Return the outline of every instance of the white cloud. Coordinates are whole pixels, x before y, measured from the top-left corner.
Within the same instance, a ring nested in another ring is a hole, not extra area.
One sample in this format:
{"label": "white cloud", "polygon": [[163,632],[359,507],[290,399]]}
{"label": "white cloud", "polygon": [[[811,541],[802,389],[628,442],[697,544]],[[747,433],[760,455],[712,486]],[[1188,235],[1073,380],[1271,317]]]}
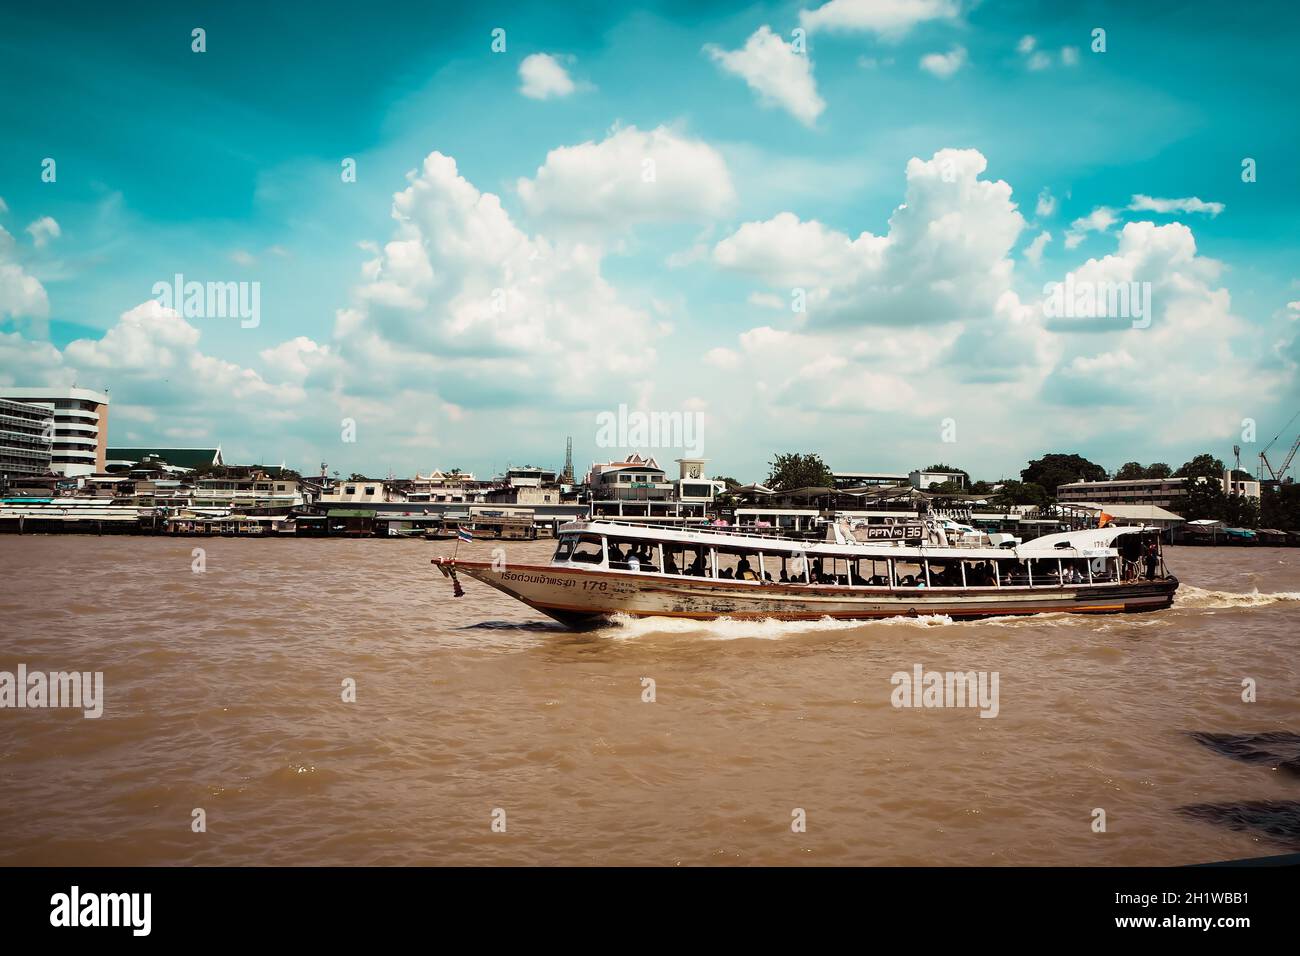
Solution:
{"label": "white cloud", "polygon": [[0,214],[4,214],[8,212],[9,208],[2,197],[0,197]]}
{"label": "white cloud", "polygon": [[1212,217],[1216,217],[1226,208],[1223,203],[1203,201],[1197,197],[1166,199],[1156,198],[1136,193],[1127,209],[1135,211],[1148,211],[1165,214],[1181,212],[1190,213],[1207,213]]}
{"label": "white cloud", "polygon": [[1039,216],[1045,219],[1050,217],[1056,215],[1056,197],[1052,195],[1052,191],[1044,186],[1043,191],[1038,194],[1038,203],[1034,208],[1034,215]]}
{"label": "white cloud", "polygon": [[[338,355],[339,385],[355,404],[372,395],[409,391],[402,401],[445,399],[480,407],[523,403],[553,408],[623,392],[628,377],[642,375],[653,365],[657,326],[645,311],[625,303],[601,273],[602,250],[593,244],[527,235],[512,221],[495,195],[481,192],[459,174],[454,159],[434,151],[409,175],[410,185],[393,198],[394,233],[376,258],[367,264],[352,307],[339,311],[331,350]],[[599,189],[601,166],[624,154],[617,144],[611,154],[589,144],[590,150],[578,147],[574,163],[549,157],[532,190],[520,189],[529,201],[553,213],[564,191],[586,172],[588,186]],[[638,146],[662,152],[660,185],[675,183],[688,172],[672,169],[676,148],[691,154],[689,143],[656,144],[652,135],[628,129],[628,158],[642,155]]]}
{"label": "white cloud", "polygon": [[920,67],[938,77],[945,79],[955,74],[967,62],[967,50],[958,44],[947,53],[932,53],[924,55],[920,61]]}
{"label": "white cloud", "polygon": [[1103,206],[1095,209],[1087,216],[1075,219],[1071,224],[1065,235],[1064,243],[1066,249],[1073,249],[1081,244],[1089,232],[1106,233],[1118,220],[1116,210]]}
{"label": "white cloud", "polygon": [[532,179],[523,178],[517,181],[518,194],[529,215],[561,231],[621,233],[640,223],[707,220],[727,212],[736,196],[725,161],[717,150],[701,140],[690,139],[664,126],[646,132],[631,126],[612,130],[604,140],[553,149]]}
{"label": "white cloud", "polygon": [[800,12],[800,24],[810,32],[821,30],[834,31],[864,31],[871,32],[888,41],[898,41],[920,23],[936,20],[953,20],[959,16],[962,6],[955,0],[831,0],[817,8]]}
{"label": "white cloud", "polygon": [[255,256],[245,250],[240,249],[232,252],[230,257],[237,265],[248,267],[255,265],[257,261]]}
{"label": "white cloud", "polygon": [[0,226],[0,318],[26,318],[45,319],[49,313],[49,303],[47,294],[41,282],[34,276],[27,272],[17,260],[17,247],[13,238],[4,228]]}
{"label": "white cloud", "polygon": [[44,216],[27,225],[26,230],[32,237],[33,245],[37,248],[42,248],[53,239],[60,237],[61,231],[59,224],[50,216]]}
{"label": "white cloud", "polygon": [[740,356],[733,350],[719,347],[709,350],[704,357],[705,363],[719,369],[729,370],[737,367],[740,363]]}
{"label": "white cloud", "polygon": [[1051,235],[1048,231],[1043,231],[1030,242],[1025,251],[1025,258],[1035,266],[1040,265],[1044,249],[1051,240]]}
{"label": "white cloud", "polygon": [[[1032,35],[1025,35],[1017,43],[1016,50],[1021,55],[1028,70],[1036,72],[1048,69],[1053,63],[1053,56],[1045,50],[1039,48],[1037,38]],[[1059,55],[1062,65],[1069,67],[1078,65],[1079,60],[1079,51],[1077,47],[1071,46],[1064,46],[1059,50]]]}
{"label": "white cloud", "polygon": [[273,347],[262,350],[259,354],[267,370],[277,379],[302,384],[313,371],[326,365],[333,357],[329,346],[320,344],[304,336],[299,336]]}
{"label": "white cloud", "polygon": [[826,105],[817,92],[810,59],[805,55],[794,51],[792,43],[786,43],[765,24],[749,37],[742,49],[733,51],[724,50],[713,44],[706,45],[703,50],[726,71],[742,78],[759,96],[761,104],[767,107],[776,106],[786,110],[803,124],[811,127]]}
{"label": "white cloud", "polygon": [[916,157],[908,162],[906,200],[893,212],[885,236],[864,232],[854,239],[817,221],[802,221],[792,212],[783,212],[769,220],[746,223],[714,248],[714,260],[720,267],[746,273],[788,293],[791,288],[805,288],[809,324],[862,323],[930,325],[988,312],[1006,286],[1013,266],[1008,254],[1025,223],[1005,182],[980,179],[987,161],[977,150],[943,149],[926,162]]}
{"label": "white cloud", "polygon": [[74,377],[72,372],[64,367],[61,352],[48,342],[34,341],[28,339],[18,332],[8,333],[0,332],[0,385],[70,385]]}
{"label": "white cloud", "polygon": [[518,72],[522,82],[520,92],[527,97],[541,100],[568,96],[578,89],[567,70],[557,57],[547,53],[536,53],[525,57],[520,63]]}

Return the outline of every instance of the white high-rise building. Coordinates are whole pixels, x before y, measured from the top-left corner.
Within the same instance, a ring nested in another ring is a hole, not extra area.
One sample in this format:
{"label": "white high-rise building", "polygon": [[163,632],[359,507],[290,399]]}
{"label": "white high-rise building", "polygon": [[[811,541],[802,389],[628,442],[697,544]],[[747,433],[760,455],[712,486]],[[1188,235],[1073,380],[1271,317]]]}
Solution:
{"label": "white high-rise building", "polygon": [[57,474],[72,477],[103,473],[105,469],[109,395],[82,387],[38,387],[0,386],[0,398],[36,406],[45,406],[52,410],[54,421],[53,440],[50,451],[50,470]]}

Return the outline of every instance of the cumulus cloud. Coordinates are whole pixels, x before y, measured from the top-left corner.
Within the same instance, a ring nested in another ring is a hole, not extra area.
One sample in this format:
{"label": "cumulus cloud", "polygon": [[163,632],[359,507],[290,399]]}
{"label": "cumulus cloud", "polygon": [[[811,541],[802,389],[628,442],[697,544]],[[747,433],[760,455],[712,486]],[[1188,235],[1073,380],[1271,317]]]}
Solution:
{"label": "cumulus cloud", "polygon": [[1054,215],[1057,207],[1057,200],[1051,193],[1049,188],[1044,187],[1038,195],[1035,211],[1035,216],[1043,218],[1048,218]]}
{"label": "cumulus cloud", "polygon": [[825,103],[817,92],[810,59],[764,25],[749,37],[742,49],[731,51],[724,50],[713,44],[706,45],[703,50],[726,71],[742,78],[759,97],[762,106],[783,108],[805,125],[812,126],[825,107]]}
{"label": "cumulus cloud", "polygon": [[0,226],[0,319],[6,318],[13,319],[26,318],[43,319],[49,316],[49,302],[45,288],[37,278],[28,272],[18,260],[18,247],[12,235]]}
{"label": "cumulus cloud", "polygon": [[1207,202],[1195,197],[1166,199],[1156,198],[1136,193],[1127,209],[1135,211],[1147,211],[1165,214],[1182,212],[1187,213],[1207,213],[1212,217],[1216,217],[1227,207],[1221,202]]}
{"label": "cumulus cloud", "polygon": [[1055,402],[1114,406],[1113,419],[1118,425],[1139,423],[1144,409],[1163,408],[1168,429],[1178,441],[1216,432],[1231,432],[1260,393],[1284,388],[1294,371],[1260,364],[1268,337],[1251,334],[1252,329],[1232,308],[1231,295],[1221,284],[1222,264],[1199,254],[1193,232],[1182,223],[1131,222],[1120,231],[1115,254],[1088,260],[1067,276],[1075,283],[1150,283],[1150,327],[1128,326],[1098,336],[1096,321],[1074,319],[1053,323],[1064,331],[1073,321],[1083,334],[1069,337],[1071,344],[1044,392],[1047,399]]}
{"label": "cumulus cloud", "polygon": [[1043,252],[1046,246],[1051,240],[1051,235],[1048,231],[1043,231],[1032,240],[1025,250],[1025,259],[1037,267],[1041,262]]}
{"label": "cumulus cloud", "polygon": [[938,77],[946,79],[953,75],[964,66],[967,60],[967,50],[958,44],[947,53],[930,53],[923,56],[920,61],[920,67]]}
{"label": "cumulus cloud", "polygon": [[[1052,55],[1047,51],[1040,48],[1036,37],[1032,35],[1024,35],[1018,42],[1016,48],[1028,70],[1035,72],[1044,71],[1053,65]],[[1061,64],[1068,67],[1076,66],[1079,62],[1079,51],[1077,47],[1065,46],[1058,51]]]}
{"label": "cumulus cloud", "polygon": [[563,97],[572,94],[577,88],[565,67],[556,56],[546,53],[536,53],[526,57],[521,61],[518,71],[521,81],[520,92],[527,97],[540,100]]}
{"label": "cumulus cloud", "polygon": [[552,149],[532,179],[520,178],[516,189],[527,213],[555,230],[619,234],[641,223],[703,220],[725,214],[736,198],[728,167],[720,153],[705,142],[685,136],[663,125],[649,132],[630,126],[612,129],[604,140]]}
{"label": "cumulus cloud", "polygon": [[32,236],[33,245],[37,248],[42,248],[52,240],[61,236],[61,229],[56,220],[49,216],[43,216],[28,225],[25,230]]}
{"label": "cumulus cloud", "polygon": [[714,247],[714,261],[723,268],[746,273],[776,288],[805,287],[810,324],[871,323],[897,325],[930,325],[988,312],[1006,287],[1012,268],[1009,253],[1024,225],[1006,182],[980,179],[988,163],[978,150],[944,149],[928,160],[914,158],[907,163],[905,200],[892,214],[886,235],[863,232],[854,239],[817,221],[802,221],[792,212],[783,212],[769,220],[747,223]]}
{"label": "cumulus cloud", "polygon": [[[409,175],[410,185],[393,198],[394,235],[364,268],[353,306],[340,311],[335,324],[335,344],[343,372],[338,385],[356,395],[388,393],[401,386],[452,400],[472,396],[480,406],[524,402],[561,404],[608,391],[612,382],[643,373],[653,363],[656,326],[645,311],[625,303],[601,273],[602,250],[588,243],[529,236],[512,221],[496,195],[481,192],[460,175],[454,159],[434,151]],[[569,176],[581,173],[562,160],[550,167],[555,176],[540,174],[527,198],[554,213]],[[658,149],[650,135],[627,130],[636,143]],[[671,169],[674,146],[668,146],[662,157]],[[671,187],[685,171],[673,169],[667,181]],[[592,335],[597,323],[616,334]],[[599,162],[614,162],[601,152]],[[587,185],[600,186],[598,176]]]}
{"label": "cumulus cloud", "polygon": [[885,40],[896,42],[904,37],[919,23],[938,20],[955,20],[961,13],[961,4],[955,0],[830,0],[816,9],[808,9],[800,11],[800,24],[809,31],[871,32]]}
{"label": "cumulus cloud", "polygon": [[1078,247],[1090,232],[1106,233],[1118,220],[1116,210],[1103,206],[1096,208],[1086,216],[1075,219],[1071,224],[1065,235],[1064,244],[1066,249],[1073,249]]}

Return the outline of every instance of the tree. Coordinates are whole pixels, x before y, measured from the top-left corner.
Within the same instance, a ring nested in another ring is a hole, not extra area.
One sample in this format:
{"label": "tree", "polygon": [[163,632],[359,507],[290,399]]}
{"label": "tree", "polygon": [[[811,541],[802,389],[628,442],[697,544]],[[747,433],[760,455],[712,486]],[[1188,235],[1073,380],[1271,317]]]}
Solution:
{"label": "tree", "polygon": [[991,500],[995,504],[1005,507],[1016,505],[1030,505],[1041,507],[1047,504],[1049,500],[1049,496],[1045,488],[1036,483],[1008,480],[1003,482],[1001,487],[993,496]]}
{"label": "tree", "polygon": [[975,482],[971,485],[969,490],[971,494],[980,495],[987,495],[992,491],[992,487],[988,481],[981,480]]}
{"label": "tree", "polygon": [[934,464],[927,467],[924,471],[935,472],[949,472],[961,474],[966,485],[970,485],[970,478],[969,473],[963,470],[947,464]]}
{"label": "tree", "polygon": [[807,487],[833,487],[833,477],[831,471],[817,454],[786,453],[776,455],[775,460],[769,463],[770,471],[767,485],[777,491],[787,491]]}
{"label": "tree", "polygon": [[1147,467],[1144,477],[1150,479],[1165,479],[1172,476],[1172,471],[1169,465],[1165,463],[1154,463]]}
{"label": "tree", "polygon": [[732,477],[719,475],[715,475],[711,480],[722,482],[725,484],[728,490],[738,487],[741,487],[741,483]]}
{"label": "tree", "polygon": [[351,473],[348,479],[350,481],[365,481],[369,480],[366,476],[358,473]]}
{"label": "tree", "polygon": [[1135,461],[1124,463],[1115,474],[1116,480],[1127,480],[1142,479],[1146,477],[1146,470],[1142,464]]}
{"label": "tree", "polygon": [[1027,468],[1021,471],[1021,477],[1024,482],[1040,485],[1050,498],[1055,498],[1058,485],[1078,481],[1100,481],[1106,479],[1106,472],[1104,468],[1076,454],[1051,453],[1038,460],[1030,461]]}
{"label": "tree", "polygon": [[1221,483],[1224,470],[1224,463],[1207,452],[1194,457],[1191,461],[1186,462],[1174,473],[1175,477],[1193,478],[1202,477]]}
{"label": "tree", "polygon": [[1300,532],[1300,484],[1281,484],[1272,486],[1266,486],[1261,490],[1260,511],[1260,526],[1294,532]]}
{"label": "tree", "polygon": [[1227,499],[1220,480],[1201,476],[1178,476],[1187,477],[1185,494],[1171,507],[1188,521],[1204,519],[1226,521]]}

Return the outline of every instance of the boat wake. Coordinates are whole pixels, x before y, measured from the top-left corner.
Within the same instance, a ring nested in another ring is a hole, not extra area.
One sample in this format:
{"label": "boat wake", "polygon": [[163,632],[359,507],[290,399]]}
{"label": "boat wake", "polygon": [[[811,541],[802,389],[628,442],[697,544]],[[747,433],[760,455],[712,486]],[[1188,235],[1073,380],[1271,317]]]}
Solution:
{"label": "boat wake", "polygon": [[1300,602],[1300,592],[1282,592],[1262,593],[1257,590],[1250,592],[1234,592],[1204,589],[1182,583],[1176,595],[1174,603],[1174,608],[1215,609],[1227,609],[1241,607],[1260,607],[1279,603]]}
{"label": "boat wake", "polygon": [[811,620],[792,621],[772,619],[757,620],[726,618],[706,620],[666,617],[637,617],[619,614],[613,618],[613,626],[606,630],[608,634],[619,639],[633,639],[652,634],[696,634],[703,632],[707,640],[732,640],[751,639],[776,640],[801,634],[830,632],[882,626],[916,628],[942,627],[956,623],[948,615],[931,615],[916,617],[894,617],[875,620],[839,620],[828,617]]}

